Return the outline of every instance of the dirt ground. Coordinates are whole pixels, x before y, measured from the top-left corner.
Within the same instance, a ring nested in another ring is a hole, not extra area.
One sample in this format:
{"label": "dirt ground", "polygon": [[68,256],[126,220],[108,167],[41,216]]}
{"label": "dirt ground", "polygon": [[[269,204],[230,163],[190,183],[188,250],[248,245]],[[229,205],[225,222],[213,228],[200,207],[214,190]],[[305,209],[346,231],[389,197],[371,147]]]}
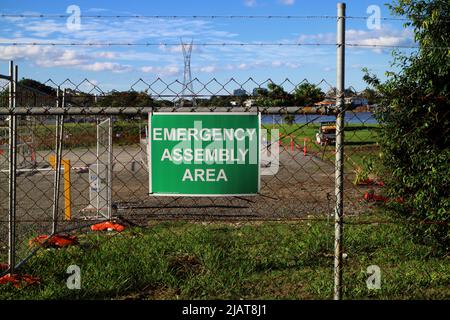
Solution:
{"label": "dirt ground", "polygon": [[[157,197],[148,195],[148,173],[143,163],[143,155],[139,146],[115,146],[113,154],[113,202],[117,208],[117,214],[147,217],[151,219],[152,215],[177,217],[177,215],[210,218],[225,216],[237,217],[272,218],[299,218],[307,215],[331,213],[334,203],[334,165],[309,154],[305,156],[301,150],[291,151],[282,149],[280,153],[280,164],[278,172],[274,175],[261,177],[261,192],[259,196],[243,197],[208,197],[204,198],[188,197]],[[38,167],[41,171],[20,173],[17,180],[18,217],[28,217],[34,219],[41,217],[50,217],[53,199],[54,170],[42,171],[50,167],[47,160],[50,152],[38,151],[37,158]],[[85,214],[80,211],[89,205],[89,175],[87,171],[78,172],[80,168],[96,163],[95,149],[79,149],[63,152],[63,158],[71,161],[71,180],[72,212],[73,218],[82,218]],[[354,213],[365,209],[357,199],[361,197],[365,190],[354,187],[350,182],[353,177],[349,175],[346,180],[346,207]],[[0,175],[0,206],[3,218],[7,212],[8,198],[8,184],[7,173],[3,171]],[[60,207],[63,208],[62,185],[61,187]]]}

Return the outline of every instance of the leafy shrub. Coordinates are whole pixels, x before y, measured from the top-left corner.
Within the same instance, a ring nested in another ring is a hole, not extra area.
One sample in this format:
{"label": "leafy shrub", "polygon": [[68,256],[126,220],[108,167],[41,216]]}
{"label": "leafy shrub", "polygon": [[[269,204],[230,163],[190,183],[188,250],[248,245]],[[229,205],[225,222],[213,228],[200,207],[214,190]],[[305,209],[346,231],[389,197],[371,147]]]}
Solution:
{"label": "leafy shrub", "polygon": [[447,21],[450,5],[447,0],[418,1],[400,0],[390,9],[396,14],[408,17],[408,25],[413,27],[416,40],[420,49],[408,56],[394,52],[394,65],[401,70],[397,73],[389,72],[387,81],[383,83],[366,70],[365,80],[379,91],[381,96],[380,108],[376,116],[382,125],[380,136],[380,144],[383,150],[383,161],[389,196],[405,198],[404,206],[394,208],[411,220],[412,231],[424,241],[433,240],[448,249],[450,236],[449,220],[450,212],[450,153],[448,131],[450,126],[449,105],[450,53],[448,49],[448,34],[450,34],[450,25]]}

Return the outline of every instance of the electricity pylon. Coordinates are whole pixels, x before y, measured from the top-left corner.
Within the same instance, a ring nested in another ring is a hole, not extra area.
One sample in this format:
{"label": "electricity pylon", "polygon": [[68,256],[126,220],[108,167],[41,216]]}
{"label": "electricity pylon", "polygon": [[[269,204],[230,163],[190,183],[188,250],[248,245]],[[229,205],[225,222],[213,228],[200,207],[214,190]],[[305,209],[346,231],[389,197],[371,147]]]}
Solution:
{"label": "electricity pylon", "polygon": [[[191,62],[191,56],[193,45],[193,38],[190,43],[183,43],[183,39],[180,39],[183,53],[184,61],[184,72],[183,85],[181,97],[181,106],[183,106],[185,99],[190,96],[194,95],[190,62]],[[192,105],[195,106],[196,102],[192,96]]]}

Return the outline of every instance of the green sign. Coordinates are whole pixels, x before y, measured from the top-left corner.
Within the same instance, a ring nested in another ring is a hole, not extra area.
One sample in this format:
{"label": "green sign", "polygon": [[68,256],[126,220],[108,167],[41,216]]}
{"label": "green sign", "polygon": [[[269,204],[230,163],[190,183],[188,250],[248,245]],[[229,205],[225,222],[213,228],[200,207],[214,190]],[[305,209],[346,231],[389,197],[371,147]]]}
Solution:
{"label": "green sign", "polygon": [[149,193],[155,195],[217,196],[238,195],[254,195],[259,192],[260,170],[260,115],[256,113],[162,113],[149,113],[148,131]]}

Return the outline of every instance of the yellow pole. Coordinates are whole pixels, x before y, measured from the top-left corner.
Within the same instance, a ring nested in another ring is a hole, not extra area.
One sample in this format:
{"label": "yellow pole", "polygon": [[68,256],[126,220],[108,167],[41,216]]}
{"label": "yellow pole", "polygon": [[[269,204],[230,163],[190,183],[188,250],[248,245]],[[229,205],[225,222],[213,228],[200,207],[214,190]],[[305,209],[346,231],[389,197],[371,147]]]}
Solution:
{"label": "yellow pole", "polygon": [[[61,160],[61,165],[63,166],[64,170],[64,204],[65,220],[71,220],[71,191],[70,170],[71,166],[70,165],[70,160],[62,159]],[[55,155],[50,155],[49,158],[49,162],[53,169],[57,168],[56,167],[56,159]]]}
{"label": "yellow pole", "polygon": [[66,160],[64,159],[63,158],[62,163],[64,167],[64,189],[65,213],[65,219],[67,220],[71,220],[71,189],[70,170],[71,166],[70,165],[70,160]]}
{"label": "yellow pole", "polygon": [[55,169],[56,165],[56,159],[55,155],[50,155],[49,158],[49,162],[52,168]]}

